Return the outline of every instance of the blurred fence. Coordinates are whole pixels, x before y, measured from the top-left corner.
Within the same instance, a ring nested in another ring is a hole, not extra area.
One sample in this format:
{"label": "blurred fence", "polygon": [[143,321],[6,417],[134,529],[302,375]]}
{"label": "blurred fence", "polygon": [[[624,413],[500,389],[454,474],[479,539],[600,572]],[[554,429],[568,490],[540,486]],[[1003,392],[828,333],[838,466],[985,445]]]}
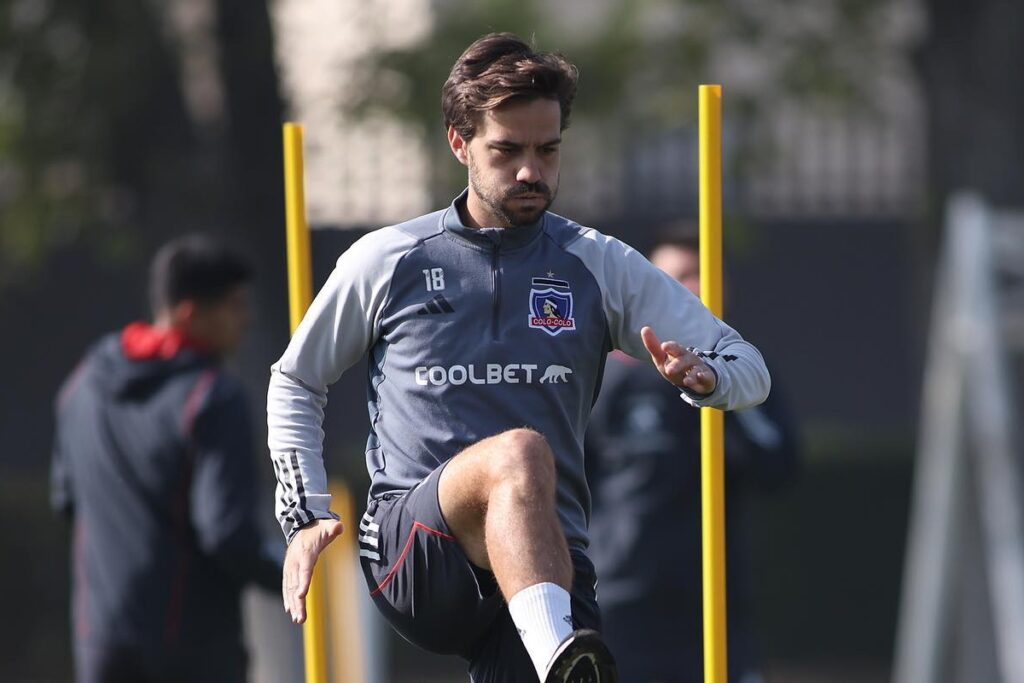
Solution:
{"label": "blurred fence", "polygon": [[[839,113],[781,103],[755,122],[725,121],[723,134],[725,183],[723,201],[725,213],[760,220],[912,220],[920,215],[924,199],[925,178],[923,116],[914,105],[887,113],[854,111]],[[697,217],[697,122],[688,122],[673,128],[652,131],[593,125],[581,120],[566,136],[560,194],[555,211],[597,226],[624,220],[646,224]],[[726,86],[723,107],[727,116],[729,103]],[[435,196],[435,203],[451,200],[442,194]]]}

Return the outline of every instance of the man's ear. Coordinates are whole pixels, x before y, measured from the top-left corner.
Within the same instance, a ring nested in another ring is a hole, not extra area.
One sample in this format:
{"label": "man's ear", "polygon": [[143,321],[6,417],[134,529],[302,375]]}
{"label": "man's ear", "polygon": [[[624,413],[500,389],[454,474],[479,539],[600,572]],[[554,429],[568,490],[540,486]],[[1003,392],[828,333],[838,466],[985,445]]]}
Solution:
{"label": "man's ear", "polygon": [[195,301],[187,299],[179,302],[172,307],[171,312],[171,321],[174,327],[180,329],[189,329],[195,319],[197,311],[197,307]]}
{"label": "man's ear", "polygon": [[469,163],[467,148],[468,142],[455,130],[454,126],[448,126],[447,136],[450,148],[457,160],[467,167]]}

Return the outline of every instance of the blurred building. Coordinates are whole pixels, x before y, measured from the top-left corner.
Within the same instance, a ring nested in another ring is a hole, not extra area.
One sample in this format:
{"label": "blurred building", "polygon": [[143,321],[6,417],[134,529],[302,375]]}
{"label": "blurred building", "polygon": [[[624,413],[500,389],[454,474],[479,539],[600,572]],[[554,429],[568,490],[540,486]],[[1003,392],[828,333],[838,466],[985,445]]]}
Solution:
{"label": "blurred building", "polygon": [[[702,78],[724,84],[726,170],[734,173],[729,208],[753,218],[914,217],[920,211],[925,179],[923,98],[908,56],[923,34],[923,16],[916,0],[890,0],[871,27],[875,49],[870,55],[856,54],[863,45],[854,41],[842,57],[843,18],[835,3],[803,2],[784,16],[764,12],[755,17],[769,23],[755,43],[727,35],[715,42]],[[431,35],[440,4],[429,0],[278,0],[273,10],[283,90],[290,118],[307,125],[306,164],[308,215],[315,226],[374,227],[423,213],[448,198],[435,196],[436,171],[418,125],[375,111],[370,117],[350,114],[354,88],[369,87],[360,79],[361,63],[376,52],[410,46]],[[665,216],[651,216],[652,219],[694,214],[696,200],[696,117],[686,114],[675,124],[629,129],[628,121],[606,118],[598,123],[587,112],[575,112],[571,144],[566,146],[559,211],[592,223],[636,213],[639,207]],[[835,38],[841,56],[860,83],[854,102],[802,95],[784,87],[791,40],[797,34]],[[700,19],[688,3],[646,3],[638,21],[652,41],[687,37],[682,28]],[[613,0],[575,0],[541,8],[555,25],[571,26],[574,33],[597,31]],[[755,103],[756,118],[738,115],[734,107]],[[403,88],[399,80],[372,83],[373,88]],[[680,80],[692,79],[692,74],[680,73]]]}
{"label": "blurred building", "polygon": [[[369,87],[358,78],[360,60],[366,59],[374,50],[405,45],[421,39],[432,29],[430,0],[278,0],[273,9],[281,86],[288,118],[305,125],[305,169],[308,218],[312,226],[352,227],[390,224],[429,211],[431,206],[429,164],[421,135],[415,128],[386,113],[362,119],[346,113],[353,101],[352,88]],[[400,84],[376,83],[372,87],[400,87]]]}

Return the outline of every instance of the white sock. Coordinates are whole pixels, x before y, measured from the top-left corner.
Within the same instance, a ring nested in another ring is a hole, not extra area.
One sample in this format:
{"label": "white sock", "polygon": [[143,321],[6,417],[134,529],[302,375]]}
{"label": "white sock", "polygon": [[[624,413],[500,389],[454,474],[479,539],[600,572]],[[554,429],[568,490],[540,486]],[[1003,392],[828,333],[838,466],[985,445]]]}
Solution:
{"label": "white sock", "polygon": [[527,651],[537,671],[539,680],[544,680],[547,665],[558,646],[572,631],[571,602],[569,593],[555,583],[545,582],[528,587],[516,593],[508,602],[509,612]]}

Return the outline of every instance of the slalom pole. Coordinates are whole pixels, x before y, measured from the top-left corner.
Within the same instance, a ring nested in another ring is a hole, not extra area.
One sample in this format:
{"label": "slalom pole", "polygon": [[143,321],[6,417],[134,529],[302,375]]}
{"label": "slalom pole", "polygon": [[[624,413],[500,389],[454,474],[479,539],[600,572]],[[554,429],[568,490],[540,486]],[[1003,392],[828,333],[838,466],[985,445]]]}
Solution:
{"label": "slalom pole", "polygon": [[[294,333],[312,301],[312,282],[309,229],[306,220],[304,192],[302,126],[294,123],[285,123],[283,127],[287,257],[289,294],[290,330]],[[317,562],[306,598],[306,609],[307,617],[303,627],[305,678],[306,683],[327,683],[327,672],[325,642],[325,609],[322,586],[323,577],[322,562]]]}
{"label": "slalom pole", "polygon": [[[382,680],[383,672],[374,670],[374,664],[380,665],[367,624],[361,620],[358,590],[364,585],[358,558],[357,532],[345,533],[320,554],[326,579],[322,582],[326,604],[327,641],[330,649],[329,663],[332,683],[366,683],[374,675],[373,681]],[[343,480],[329,480],[328,486],[333,508],[345,520],[357,520],[355,499]]]}
{"label": "slalom pole", "polygon": [[[723,683],[727,682],[724,501],[724,415],[719,409],[701,408],[702,573],[704,683]],[[722,293],[721,85],[699,85],[699,247],[701,300],[719,319],[723,316]]]}

